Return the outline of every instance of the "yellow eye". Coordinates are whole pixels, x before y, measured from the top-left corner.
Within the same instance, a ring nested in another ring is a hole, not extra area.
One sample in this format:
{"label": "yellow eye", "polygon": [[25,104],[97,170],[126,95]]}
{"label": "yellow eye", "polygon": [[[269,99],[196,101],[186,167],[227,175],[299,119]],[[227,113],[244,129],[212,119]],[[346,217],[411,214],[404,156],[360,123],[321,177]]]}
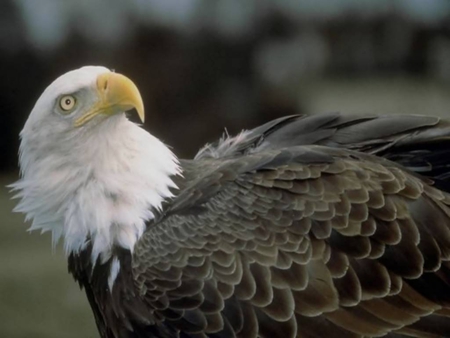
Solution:
{"label": "yellow eye", "polygon": [[66,112],[72,110],[75,105],[76,101],[75,97],[74,97],[70,95],[66,95],[61,98],[59,104],[61,109]]}

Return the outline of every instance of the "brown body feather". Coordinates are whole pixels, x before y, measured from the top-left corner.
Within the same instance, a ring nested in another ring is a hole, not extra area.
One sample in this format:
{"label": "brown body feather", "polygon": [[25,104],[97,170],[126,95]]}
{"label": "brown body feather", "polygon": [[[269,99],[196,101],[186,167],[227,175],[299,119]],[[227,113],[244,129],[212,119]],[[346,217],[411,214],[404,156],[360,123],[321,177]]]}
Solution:
{"label": "brown body feather", "polygon": [[[89,262],[89,250],[69,258],[69,269],[86,289],[102,337],[240,337],[244,338],[347,337],[450,337],[450,195],[445,191],[446,181],[443,168],[450,160],[443,158],[431,162],[433,151],[445,152],[444,144],[450,133],[446,123],[434,118],[414,117],[350,118],[332,114],[308,119],[294,117],[281,119],[254,130],[232,151],[219,152],[206,148],[196,160],[183,162],[184,178],[177,182],[181,188],[176,198],[168,202],[159,218],[151,223],[133,251],[117,250],[121,270],[111,293],[106,287],[109,262],[92,267]],[[440,183],[434,187],[430,178]]]}

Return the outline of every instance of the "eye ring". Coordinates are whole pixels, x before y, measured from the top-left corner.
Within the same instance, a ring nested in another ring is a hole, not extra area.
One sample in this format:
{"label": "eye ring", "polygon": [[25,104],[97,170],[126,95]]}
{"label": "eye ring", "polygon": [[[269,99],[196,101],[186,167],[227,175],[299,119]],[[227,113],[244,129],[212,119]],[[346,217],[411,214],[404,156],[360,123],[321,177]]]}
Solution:
{"label": "eye ring", "polygon": [[70,95],[66,95],[62,97],[61,97],[59,101],[59,105],[62,111],[67,112],[71,110],[72,110],[76,103],[76,99],[74,96]]}

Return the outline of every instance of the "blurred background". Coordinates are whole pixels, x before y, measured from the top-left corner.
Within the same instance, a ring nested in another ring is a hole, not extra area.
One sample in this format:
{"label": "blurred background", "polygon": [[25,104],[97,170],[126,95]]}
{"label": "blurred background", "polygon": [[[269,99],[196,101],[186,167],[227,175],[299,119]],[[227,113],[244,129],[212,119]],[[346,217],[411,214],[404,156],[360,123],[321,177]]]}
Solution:
{"label": "blurred background", "polygon": [[66,263],[60,247],[52,254],[49,235],[27,234],[23,216],[11,213],[14,204],[5,186],[17,178],[18,134],[39,95],[54,78],[67,71],[85,65],[104,65],[132,78],[141,90],[147,111],[145,128],[172,147],[179,157],[192,157],[204,143],[218,138],[226,128],[230,134],[286,114],[337,111],[361,114],[384,114],[405,113],[450,116],[450,1],[446,0],[111,0],[1,0],[0,5],[0,109],[2,116],[0,127],[0,337],[97,337],[94,321],[84,295],[66,272]]}

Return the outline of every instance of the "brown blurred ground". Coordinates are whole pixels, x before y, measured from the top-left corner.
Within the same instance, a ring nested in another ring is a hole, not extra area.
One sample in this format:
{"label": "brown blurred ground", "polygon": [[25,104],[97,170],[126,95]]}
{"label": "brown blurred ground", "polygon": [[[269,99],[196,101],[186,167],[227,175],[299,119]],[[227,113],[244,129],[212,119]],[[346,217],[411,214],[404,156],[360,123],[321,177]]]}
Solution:
{"label": "brown blurred ground", "polygon": [[52,254],[49,233],[40,237],[38,233],[28,234],[21,215],[12,214],[11,210],[15,204],[4,187],[15,179],[13,176],[2,176],[0,180],[0,217],[1,221],[0,232],[0,336],[7,338],[18,338],[97,337],[94,321],[84,295],[67,272],[67,265],[60,247]]}

